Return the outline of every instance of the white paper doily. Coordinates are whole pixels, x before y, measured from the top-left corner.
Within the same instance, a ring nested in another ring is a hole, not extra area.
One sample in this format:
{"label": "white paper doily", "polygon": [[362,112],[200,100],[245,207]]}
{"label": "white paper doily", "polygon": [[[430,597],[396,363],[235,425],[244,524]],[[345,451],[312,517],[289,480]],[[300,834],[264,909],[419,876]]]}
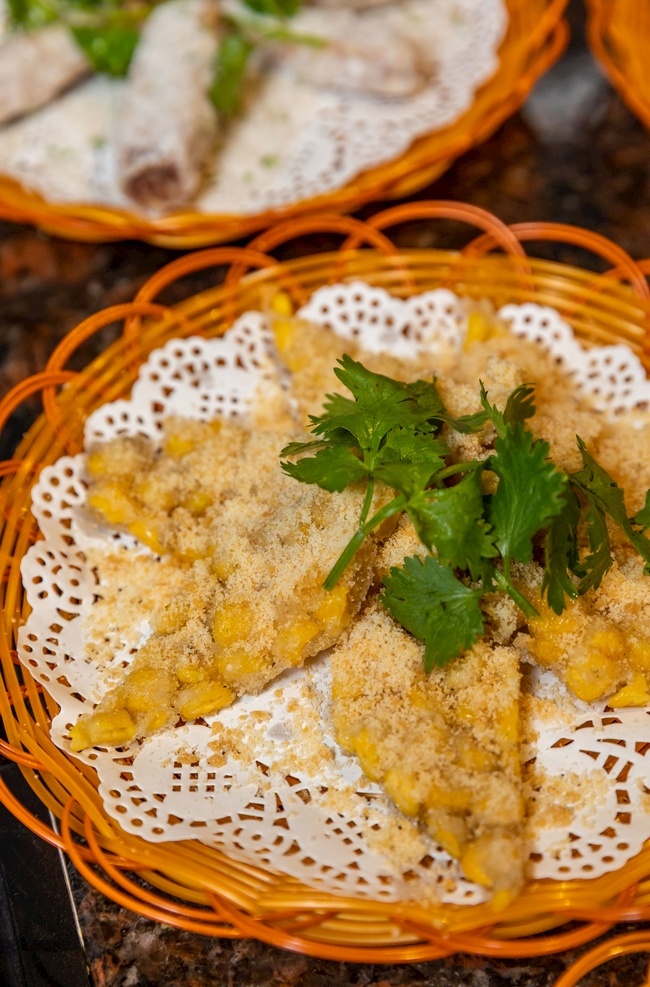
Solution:
{"label": "white paper doily", "polygon": [[[471,904],[485,900],[485,892],[462,877],[457,864],[391,806],[379,787],[362,779],[357,761],[339,750],[328,727],[328,665],[323,656],[312,667],[287,674],[259,696],[242,699],[218,715],[162,733],[118,750],[91,750],[75,756],[96,768],[106,812],[125,829],[153,842],[196,838],[232,856],[297,878],[314,887],[379,900],[419,899]],[[629,708],[605,715],[603,706],[564,702],[555,722],[534,723],[540,740],[525,754],[529,781],[531,877],[595,877],[617,868],[637,852],[650,833],[644,743],[650,744],[650,711]],[[21,566],[26,595],[33,611],[18,637],[19,658],[62,708],[52,725],[53,742],[67,751],[67,730],[117,679],[149,632],[145,614],[128,639],[112,642],[113,658],[103,667],[84,657],[85,625],[96,591],[95,578],[83,551],[110,544],[130,553],[148,553],[131,538],[115,535],[89,521],[85,513],[84,456],[66,457],[43,470],[33,492],[33,511],[44,537],[28,551]],[[270,332],[261,313],[248,312],[222,338],[174,340],[151,355],[128,399],[105,405],[87,419],[86,442],[137,432],[155,438],[165,417],[172,412],[203,419],[221,414],[245,420],[258,395],[282,389]],[[463,303],[451,291],[439,289],[402,301],[360,281],[318,289],[298,315],[365,346],[407,356],[460,344],[467,326]],[[650,400],[650,385],[637,358],[622,346],[582,349],[561,317],[549,308],[528,304],[505,306],[498,315],[517,333],[552,351],[605,413],[631,411]],[[577,793],[569,819],[548,821],[549,791],[566,792],[568,784]],[[536,677],[534,691],[560,687],[547,672]],[[399,834],[400,860],[385,851]]]}
{"label": "white paper doily", "polygon": [[[193,206],[201,212],[246,216],[339,189],[362,171],[400,156],[416,138],[451,124],[471,105],[477,88],[495,73],[498,63],[497,50],[505,31],[507,16],[503,0],[399,0],[390,14],[404,30],[417,30],[417,38],[437,65],[434,76],[415,95],[399,99],[372,97],[315,87],[299,81],[288,66],[271,72],[243,117],[231,126],[214,162],[213,172]],[[51,202],[82,202],[136,208],[119,190],[113,158],[113,121],[124,82],[97,76],[81,84],[50,105],[0,130],[0,171],[38,192]],[[294,20],[293,30],[316,35],[331,13],[307,8]],[[386,12],[373,12],[371,16],[386,16]]]}

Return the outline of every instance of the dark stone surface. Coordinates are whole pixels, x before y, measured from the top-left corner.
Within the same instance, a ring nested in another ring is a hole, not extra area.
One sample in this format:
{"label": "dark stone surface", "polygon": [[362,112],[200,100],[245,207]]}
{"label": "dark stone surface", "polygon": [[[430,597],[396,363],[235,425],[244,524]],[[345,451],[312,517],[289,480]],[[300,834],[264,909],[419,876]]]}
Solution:
{"label": "dark stone surface", "polygon": [[[465,200],[488,209],[507,222],[546,220],[581,225],[610,237],[637,258],[650,255],[650,137],[605,80],[585,46],[582,35],[583,9],[577,2],[569,8],[574,40],[560,62],[537,86],[525,107],[481,146],[463,156],[439,181],[415,197]],[[215,940],[161,926],[117,907],[75,875],[72,882],[94,987],[249,987],[330,987],[397,987],[465,985],[472,987],[548,987],[574,957],[570,954],[541,959],[497,961],[465,956],[407,966],[354,965],[310,959],[250,941]],[[143,281],[177,253],[132,242],[103,245],[72,244],[14,225],[0,222],[0,397],[19,380],[42,368],[54,345],[81,319],[102,307],[131,299]],[[461,225],[446,222],[407,224],[396,232],[396,241],[404,247],[461,246],[470,234]],[[643,982],[646,958],[639,955],[616,960],[584,979],[584,985],[631,985]],[[38,400],[27,402],[5,430],[0,445],[0,458],[9,457],[18,439],[39,409]],[[574,248],[535,244],[531,253],[602,269],[604,263]],[[286,247],[286,256],[336,246],[336,239],[309,238]],[[193,277],[176,290],[173,300],[215,282],[215,271]],[[109,342],[112,330],[106,329],[75,357],[80,366]],[[359,212],[365,218],[389,203],[377,203]]]}

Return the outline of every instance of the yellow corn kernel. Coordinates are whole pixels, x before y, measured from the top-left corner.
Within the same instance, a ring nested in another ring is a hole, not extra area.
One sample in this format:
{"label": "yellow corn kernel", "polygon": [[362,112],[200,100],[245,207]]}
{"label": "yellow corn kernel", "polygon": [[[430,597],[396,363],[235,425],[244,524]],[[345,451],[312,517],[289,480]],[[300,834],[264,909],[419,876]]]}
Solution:
{"label": "yellow corn kernel", "polygon": [[252,651],[229,651],[217,656],[214,663],[215,667],[226,682],[233,684],[239,683],[243,680],[256,676],[268,669],[269,663],[263,654],[256,653]]}
{"label": "yellow corn kernel", "polygon": [[371,781],[379,781],[382,776],[381,764],[376,745],[373,741],[368,728],[363,727],[352,739],[349,745],[358,756],[365,774]]}
{"label": "yellow corn kernel", "polygon": [[465,770],[483,772],[494,770],[495,766],[495,756],[485,749],[471,745],[464,745],[459,752],[459,763]]}
{"label": "yellow corn kernel", "polygon": [[490,887],[492,882],[489,872],[489,862],[486,856],[485,847],[480,842],[476,842],[469,845],[465,850],[460,857],[460,863],[465,876],[470,880],[484,887]]}
{"label": "yellow corn kernel", "polygon": [[[336,678],[334,678],[332,682],[331,691],[332,699],[335,701],[345,698],[348,694],[348,689],[346,683]],[[342,739],[340,743],[343,743]]]}
{"label": "yellow corn kernel", "polygon": [[155,554],[160,555],[166,554],[168,550],[160,540],[158,534],[153,526],[144,520],[139,519],[132,522],[128,525],[129,531],[141,542],[152,550]]}
{"label": "yellow corn kernel", "polygon": [[414,709],[428,710],[432,708],[430,697],[424,689],[414,685],[410,690],[408,694],[408,702]]}
{"label": "yellow corn kernel", "polygon": [[170,433],[165,436],[164,445],[164,453],[170,457],[175,458],[180,458],[192,451],[196,448],[197,442],[196,436],[190,435],[183,433]]}
{"label": "yellow corn kernel", "polygon": [[426,804],[429,808],[433,808],[443,807],[457,812],[466,810],[470,806],[472,799],[472,793],[459,789],[445,789],[437,785],[432,785],[427,794],[426,800]]}
{"label": "yellow corn kernel", "polygon": [[163,728],[167,722],[169,716],[169,712],[163,709],[163,710],[152,711],[146,718],[145,723],[145,729],[147,734],[155,732]]}
{"label": "yellow corn kernel", "polygon": [[163,606],[160,610],[156,611],[152,621],[153,630],[158,634],[167,635],[174,633],[184,627],[190,617],[192,610],[192,601],[185,598],[171,601]]}
{"label": "yellow corn kernel", "polygon": [[469,724],[475,723],[476,719],[476,707],[469,703],[458,703],[455,709],[455,717],[460,723]]}
{"label": "yellow corn kernel", "polygon": [[157,707],[164,706],[168,699],[171,682],[168,674],[150,666],[142,666],[131,671],[124,686],[125,704],[130,711],[135,713],[144,712],[149,712]]}
{"label": "yellow corn kernel", "polygon": [[619,670],[615,662],[598,652],[593,652],[572,663],[567,670],[565,678],[567,685],[579,699],[588,702],[592,702],[603,696],[614,687],[619,676]]}
{"label": "yellow corn kernel", "polygon": [[225,581],[230,574],[235,570],[235,565],[230,559],[220,559],[213,556],[211,564],[211,572],[218,581]]}
{"label": "yellow corn kernel", "polygon": [[483,342],[490,338],[493,333],[493,326],[481,313],[474,311],[469,314],[466,335],[464,340],[463,347],[467,351],[475,342]]}
{"label": "yellow corn kernel", "polygon": [[532,636],[531,649],[541,663],[548,666],[554,665],[561,661],[566,652],[568,644],[564,637],[579,632],[581,623],[579,613],[569,608],[559,615],[553,612],[543,604],[539,604],[540,616],[529,622]]}
{"label": "yellow corn kernel", "polygon": [[90,746],[119,746],[134,739],[136,734],[136,726],[128,711],[125,708],[101,713],[97,712],[79,722],[71,731],[72,750],[78,751]]}
{"label": "yellow corn kernel", "polygon": [[490,901],[490,909],[494,912],[501,912],[512,902],[517,895],[516,889],[501,889],[494,893]]}
{"label": "yellow corn kernel", "polygon": [[212,494],[205,490],[197,489],[189,494],[182,502],[183,507],[196,517],[202,516],[212,504],[214,500]]}
{"label": "yellow corn kernel", "polygon": [[187,664],[177,666],[175,670],[178,680],[184,684],[192,684],[207,679],[207,674],[206,670],[195,665]]}
{"label": "yellow corn kernel", "polygon": [[270,306],[272,311],[277,315],[284,316],[291,316],[293,313],[293,307],[291,299],[288,293],[284,291],[277,291],[271,300]]}
{"label": "yellow corn kernel", "polygon": [[460,858],[461,846],[457,837],[452,831],[441,826],[439,827],[433,827],[430,831],[433,838],[449,855],[455,858]]}
{"label": "yellow corn kernel", "polygon": [[517,704],[512,704],[506,708],[499,710],[497,717],[498,731],[502,739],[511,744],[517,743],[519,739],[519,712]]}
{"label": "yellow corn kernel", "polygon": [[180,713],[184,720],[192,720],[198,717],[207,715],[227,706],[234,700],[234,694],[227,686],[218,682],[200,682],[187,686],[179,692]]}
{"label": "yellow corn kernel", "polygon": [[90,451],[86,458],[86,469],[91,478],[124,476],[132,472],[145,461],[137,452],[134,445],[124,440],[111,440],[107,444]]}
{"label": "yellow corn kernel", "polygon": [[621,632],[615,627],[608,627],[593,634],[589,639],[588,645],[590,650],[596,651],[606,655],[615,657],[621,653],[621,649],[625,647],[625,641]]}
{"label": "yellow corn kernel", "polygon": [[221,606],[215,613],[212,625],[212,633],[215,643],[223,648],[227,648],[237,642],[246,640],[251,627],[252,608],[248,603],[229,603]]}
{"label": "yellow corn kernel", "polygon": [[316,621],[308,618],[304,618],[282,628],[277,632],[275,650],[293,664],[297,664],[301,661],[305,647],[322,631],[321,625]]}
{"label": "yellow corn kernel", "polygon": [[609,706],[614,707],[639,706],[646,706],[650,701],[650,694],[646,677],[640,672],[636,672],[633,676],[632,681],[622,688],[607,700]]}
{"label": "yellow corn kernel", "polygon": [[272,330],[274,335],[276,347],[283,360],[290,371],[295,372],[300,369],[299,361],[291,356],[290,348],[294,333],[294,324],[293,320],[285,318],[275,318],[273,321]]}
{"label": "yellow corn kernel", "polygon": [[142,478],[133,486],[132,491],[133,495],[145,505],[147,509],[168,513],[178,505],[176,494],[170,489],[166,489],[153,477],[147,476]]}
{"label": "yellow corn kernel", "polygon": [[345,619],[346,613],[348,594],[347,588],[343,583],[339,583],[330,591],[325,591],[323,598],[317,607],[313,610],[313,616],[328,629],[334,630],[340,627]]}
{"label": "yellow corn kernel", "polygon": [[402,773],[392,769],[385,774],[382,784],[387,793],[400,811],[409,816],[416,816],[420,810],[420,805],[413,792],[416,777],[410,773]]}
{"label": "yellow corn kernel", "polygon": [[105,519],[109,524],[127,524],[136,516],[136,508],[123,487],[118,481],[106,480],[98,483],[89,493],[87,503]]}
{"label": "yellow corn kernel", "polygon": [[90,736],[85,727],[84,718],[81,718],[70,730],[70,747],[73,752],[79,752],[91,746]]}
{"label": "yellow corn kernel", "polygon": [[197,547],[192,549],[188,548],[174,553],[175,557],[185,562],[191,563],[201,559],[205,559],[210,558],[214,550],[213,546],[209,544],[205,544],[202,548]]}
{"label": "yellow corn kernel", "polygon": [[650,642],[647,640],[640,640],[632,638],[627,641],[628,653],[628,657],[633,667],[639,669],[646,671],[650,671]]}

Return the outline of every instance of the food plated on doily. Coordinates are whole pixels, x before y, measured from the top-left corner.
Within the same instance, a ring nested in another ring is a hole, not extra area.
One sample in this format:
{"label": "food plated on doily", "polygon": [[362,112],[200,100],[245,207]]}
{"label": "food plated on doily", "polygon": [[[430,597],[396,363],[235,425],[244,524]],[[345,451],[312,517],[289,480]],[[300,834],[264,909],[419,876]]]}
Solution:
{"label": "food plated on doily", "polygon": [[0,105],[0,208],[8,218],[31,219],[56,232],[92,239],[138,236],[181,247],[220,241],[269,225],[273,217],[329,204],[348,209],[374,198],[413,191],[441,172],[459,151],[482,139],[523,100],[533,81],[557,55],[566,35],[560,19],[564,2],[543,0],[527,6],[514,0],[418,0],[360,4],[195,0],[89,5],[70,1],[50,5],[33,0],[26,4],[7,4],[4,41],[0,42],[0,77],[6,80]]}
{"label": "food plated on doily", "polygon": [[[648,832],[645,752],[648,742],[647,596],[648,382],[637,351],[648,300],[611,280],[522,259],[422,253],[386,257],[363,251],[323,259],[323,272],[301,284],[298,263],[253,275],[158,314],[146,289],[130,311],[131,321],[104,368],[104,387],[90,386],[82,450],[75,380],[48,407],[57,436],[32,491],[32,510],[42,537],[26,550],[25,531],[18,533],[26,605],[16,647],[31,704],[42,686],[53,718],[42,754],[29,738],[33,731],[8,717],[15,757],[20,743],[72,795],[62,814],[66,847],[84,873],[98,880],[73,832],[85,835],[91,860],[144,905],[214,930],[215,922],[323,955],[408,959],[482,947],[486,925],[511,931],[496,949],[544,950],[595,936],[590,924],[547,941],[529,938],[585,911],[625,909],[641,876]],[[160,893],[142,892],[109,859],[118,852],[123,861],[146,861],[147,879]],[[4,670],[17,718],[23,700]],[[586,321],[592,334],[587,347],[573,334]],[[624,345],[603,328],[615,316]],[[184,888],[198,907],[183,908]]]}

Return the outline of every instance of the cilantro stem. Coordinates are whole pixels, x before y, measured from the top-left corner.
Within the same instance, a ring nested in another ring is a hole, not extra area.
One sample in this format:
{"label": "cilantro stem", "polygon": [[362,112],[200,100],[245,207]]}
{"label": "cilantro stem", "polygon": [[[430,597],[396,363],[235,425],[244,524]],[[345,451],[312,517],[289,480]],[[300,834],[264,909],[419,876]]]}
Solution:
{"label": "cilantro stem", "polygon": [[471,460],[473,461],[468,461],[452,464],[436,472],[435,477],[435,481],[444,480],[459,473],[466,473],[484,465],[480,460]]}
{"label": "cilantro stem", "polygon": [[527,618],[539,617],[539,613],[526,597],[515,587],[511,580],[509,573],[505,573],[494,567],[492,574],[493,578],[499,589],[508,594],[514,601],[522,611]]}
{"label": "cilantro stem", "polygon": [[395,514],[403,511],[406,503],[406,498],[400,494],[378,511],[368,520],[360,524],[358,528],[346,546],[323,583],[324,590],[331,590],[336,584],[368,534],[376,527]]}
{"label": "cilantro stem", "polygon": [[374,487],[375,483],[373,477],[369,477],[359,520],[359,526],[362,527],[365,523],[371,506],[374,493]]}

